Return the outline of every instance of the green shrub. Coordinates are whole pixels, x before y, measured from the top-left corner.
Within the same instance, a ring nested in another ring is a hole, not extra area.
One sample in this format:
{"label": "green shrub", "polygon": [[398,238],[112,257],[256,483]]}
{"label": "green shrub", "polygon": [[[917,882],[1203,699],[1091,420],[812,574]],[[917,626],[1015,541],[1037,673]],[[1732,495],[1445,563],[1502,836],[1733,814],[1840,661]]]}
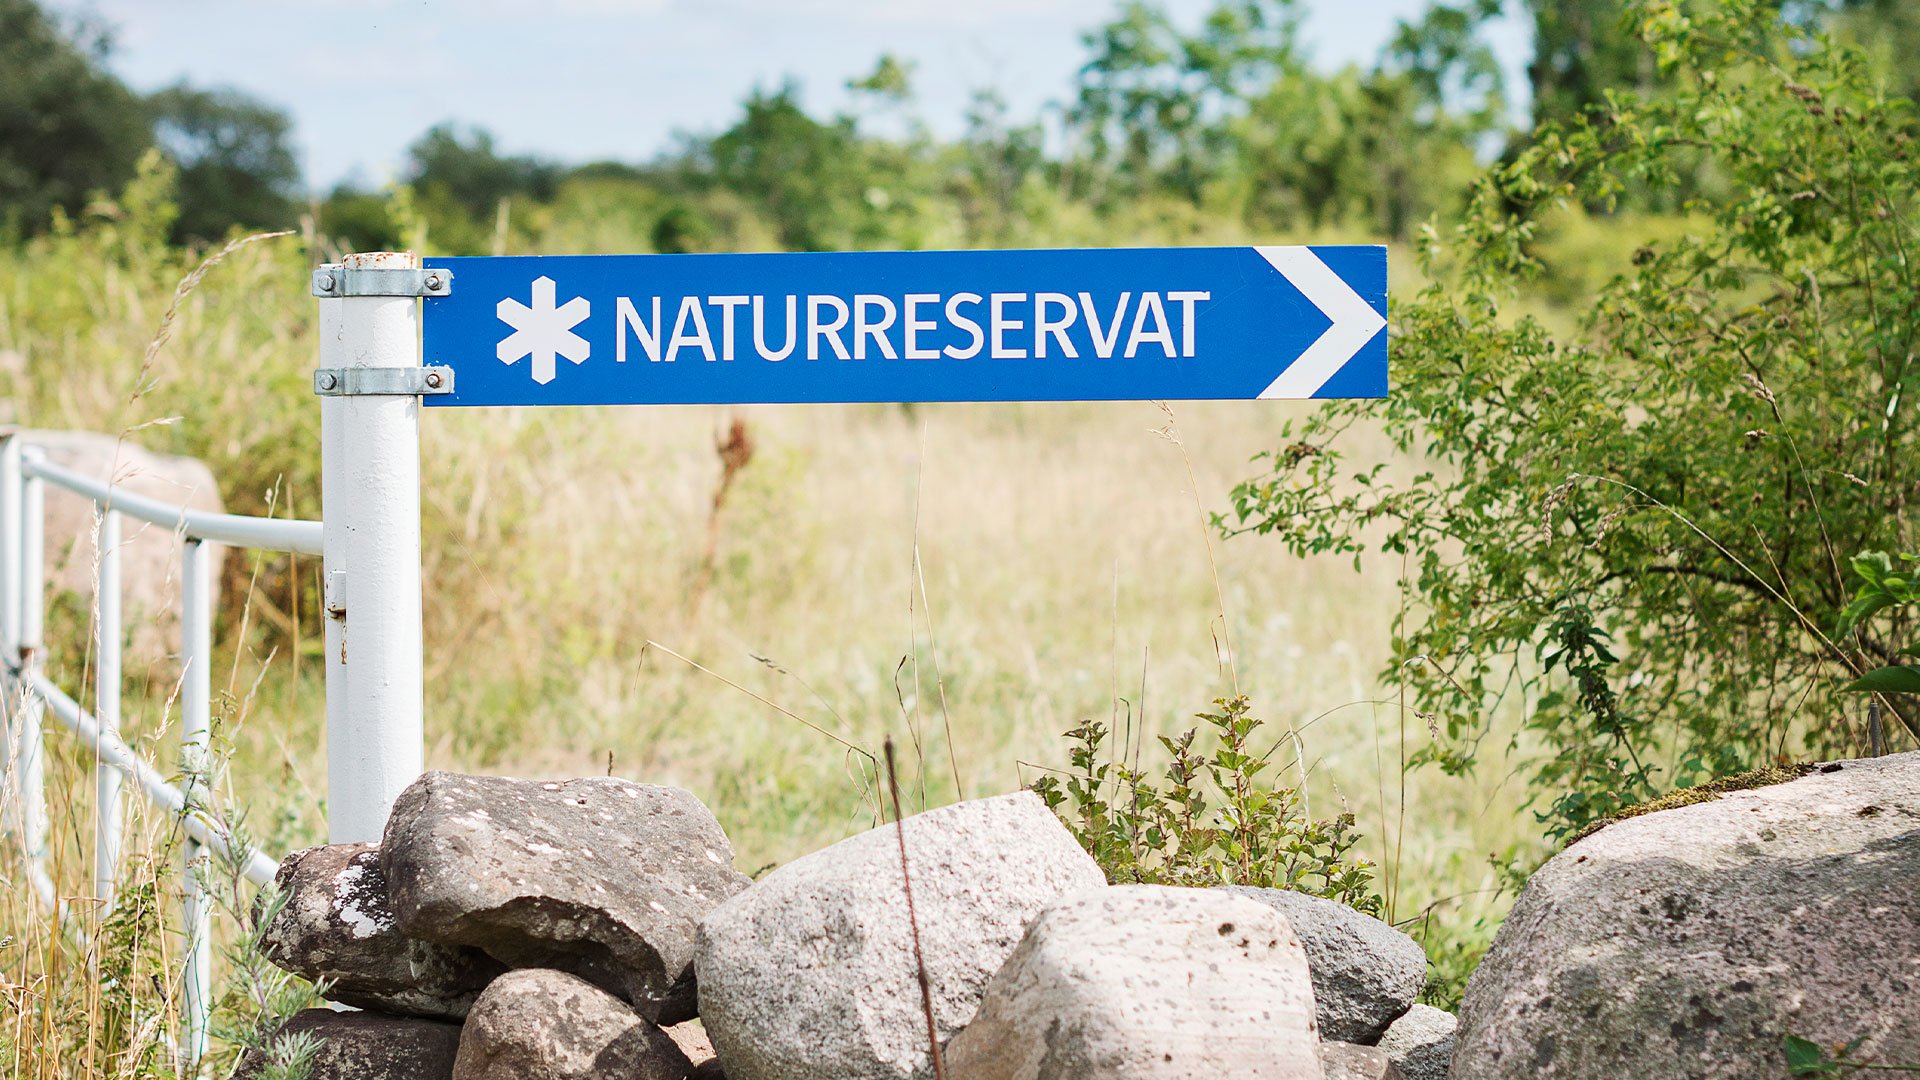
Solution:
{"label": "green shrub", "polygon": [[1195,748],[1201,729],[1191,728],[1177,738],[1162,736],[1158,740],[1168,756],[1164,787],[1156,787],[1147,773],[1115,756],[1104,762],[1100,758],[1110,732],[1102,723],[1089,722],[1065,734],[1075,742],[1070,776],[1044,777],[1032,785],[1100,865],[1111,882],[1192,886],[1245,885],[1290,889],[1338,901],[1369,914],[1379,914],[1382,900],[1370,890],[1374,867],[1351,852],[1359,840],[1351,813],[1319,822],[1306,817],[1297,790],[1261,780],[1273,751],[1255,754],[1251,740],[1261,726],[1244,696],[1215,701],[1217,711],[1198,714],[1210,733],[1211,751]]}
{"label": "green shrub", "polygon": [[[1393,310],[1393,391],[1385,402],[1333,404],[1284,430],[1264,474],[1239,485],[1225,531],[1272,534],[1294,553],[1355,555],[1373,546],[1406,555],[1415,616],[1389,661],[1442,728],[1419,759],[1458,773],[1473,768],[1503,701],[1525,709],[1527,730],[1506,744],[1530,763],[1538,817],[1558,837],[1652,795],[1788,758],[1860,751],[1868,746],[1857,702],[1837,688],[1888,661],[1862,636],[1829,635],[1851,593],[1838,553],[1884,548],[1914,535],[1918,279],[1910,253],[1920,244],[1912,104],[1891,97],[1863,54],[1782,20],[1777,4],[1632,0],[1629,23],[1662,71],[1657,97],[1614,92],[1583,118],[1537,129],[1529,146],[1487,173],[1450,238],[1429,229],[1426,266],[1435,284]],[[1527,314],[1540,294],[1542,230],[1574,207],[1603,216],[1637,244],[1566,328]],[[1342,455],[1340,434],[1380,426],[1427,469],[1408,479]],[[1637,192],[1684,190],[1704,172],[1717,180],[1656,227],[1614,209]],[[1911,744],[1920,733],[1920,714],[1890,698],[1891,730]],[[1912,637],[1913,612],[1900,611],[1885,632]]]}

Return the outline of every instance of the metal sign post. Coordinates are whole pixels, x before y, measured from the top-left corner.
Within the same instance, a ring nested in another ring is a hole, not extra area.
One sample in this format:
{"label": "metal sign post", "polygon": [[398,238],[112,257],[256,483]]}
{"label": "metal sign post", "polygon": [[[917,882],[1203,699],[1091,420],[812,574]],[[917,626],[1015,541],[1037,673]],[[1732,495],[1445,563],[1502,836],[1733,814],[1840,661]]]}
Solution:
{"label": "metal sign post", "polygon": [[455,258],[423,264],[413,254],[365,254],[314,271],[313,294],[321,299],[321,365],[313,377],[322,405],[329,819],[333,843],[378,840],[394,798],[423,770],[419,409],[426,405],[518,405],[806,402],[1245,399],[1384,396],[1387,391],[1386,248],[1334,246],[1081,250]]}
{"label": "metal sign post", "polygon": [[332,843],[378,841],[394,798],[424,770],[420,505],[419,394],[436,392],[420,360],[419,297],[445,293],[450,273],[420,270],[418,257],[409,253],[369,253],[314,271],[313,292],[320,300],[320,368],[315,374],[315,392],[322,396],[322,455],[329,835]]}

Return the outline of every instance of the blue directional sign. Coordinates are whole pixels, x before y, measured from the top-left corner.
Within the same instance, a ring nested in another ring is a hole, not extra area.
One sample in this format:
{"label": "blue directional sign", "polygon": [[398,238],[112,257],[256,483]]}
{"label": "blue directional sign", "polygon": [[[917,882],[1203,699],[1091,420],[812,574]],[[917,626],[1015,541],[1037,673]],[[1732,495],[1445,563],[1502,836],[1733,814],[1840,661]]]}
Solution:
{"label": "blue directional sign", "polygon": [[452,271],[452,294],[424,300],[424,361],[454,369],[454,393],[424,398],[432,406],[481,405],[1240,399],[1384,396],[1387,390],[1386,249],[1375,246],[445,258],[426,265]]}

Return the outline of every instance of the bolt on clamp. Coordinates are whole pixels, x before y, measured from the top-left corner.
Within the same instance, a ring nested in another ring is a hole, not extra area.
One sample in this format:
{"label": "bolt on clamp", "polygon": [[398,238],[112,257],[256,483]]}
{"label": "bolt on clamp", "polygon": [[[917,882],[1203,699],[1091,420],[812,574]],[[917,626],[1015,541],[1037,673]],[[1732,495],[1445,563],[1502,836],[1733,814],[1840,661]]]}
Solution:
{"label": "bolt on clamp", "polygon": [[312,278],[312,295],[322,298],[368,297],[443,297],[451,294],[453,275],[450,270],[438,268],[351,268],[331,263],[315,269]]}
{"label": "bolt on clamp", "polygon": [[430,396],[454,393],[454,371],[445,365],[424,367],[319,369],[314,372],[314,393],[321,396]]}

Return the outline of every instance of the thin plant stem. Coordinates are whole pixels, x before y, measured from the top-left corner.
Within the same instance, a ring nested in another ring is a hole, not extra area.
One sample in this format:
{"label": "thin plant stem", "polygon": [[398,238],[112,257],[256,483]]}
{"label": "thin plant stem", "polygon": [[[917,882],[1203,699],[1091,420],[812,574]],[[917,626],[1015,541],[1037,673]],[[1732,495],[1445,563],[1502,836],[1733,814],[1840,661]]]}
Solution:
{"label": "thin plant stem", "polygon": [[896,768],[893,741],[889,736],[883,744],[887,781],[896,818],[895,826],[899,847],[903,886],[918,983],[934,1072],[936,1080],[945,1080],[945,1071],[932,1000],[930,979],[924,959],[909,871],[909,862],[905,836],[905,826]]}

